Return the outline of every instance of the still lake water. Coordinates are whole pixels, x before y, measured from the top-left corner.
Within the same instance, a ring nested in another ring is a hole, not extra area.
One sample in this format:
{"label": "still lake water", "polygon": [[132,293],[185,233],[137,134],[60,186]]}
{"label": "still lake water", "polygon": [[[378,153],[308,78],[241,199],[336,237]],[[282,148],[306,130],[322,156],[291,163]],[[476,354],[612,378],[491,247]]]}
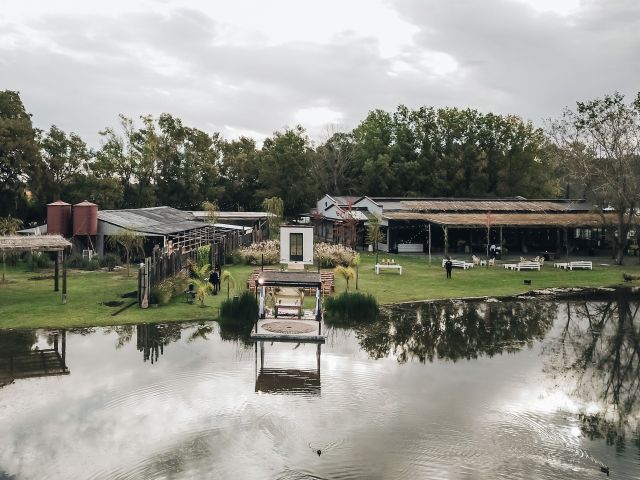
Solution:
{"label": "still lake water", "polygon": [[283,479],[384,479],[508,479],[606,478],[600,467],[609,466],[611,478],[640,478],[640,442],[638,431],[640,364],[640,302],[618,295],[602,302],[446,303],[397,308],[382,322],[358,330],[330,328],[326,345],[280,343],[248,344],[221,334],[216,323],[132,326],[61,331],[0,331],[0,479],[171,479],[194,478]]}

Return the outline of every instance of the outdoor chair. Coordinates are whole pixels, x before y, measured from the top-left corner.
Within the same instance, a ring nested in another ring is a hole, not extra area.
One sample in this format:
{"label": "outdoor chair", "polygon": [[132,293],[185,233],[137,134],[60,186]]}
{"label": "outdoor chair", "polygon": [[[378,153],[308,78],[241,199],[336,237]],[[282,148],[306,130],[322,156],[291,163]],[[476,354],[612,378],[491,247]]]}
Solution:
{"label": "outdoor chair", "polygon": [[472,261],[474,265],[479,265],[480,263],[480,258],[474,255],[472,255]]}
{"label": "outdoor chair", "polygon": [[195,301],[196,293],[195,288],[193,283],[190,283],[188,287],[185,291],[184,293],[185,295],[185,299],[187,303],[191,304]]}

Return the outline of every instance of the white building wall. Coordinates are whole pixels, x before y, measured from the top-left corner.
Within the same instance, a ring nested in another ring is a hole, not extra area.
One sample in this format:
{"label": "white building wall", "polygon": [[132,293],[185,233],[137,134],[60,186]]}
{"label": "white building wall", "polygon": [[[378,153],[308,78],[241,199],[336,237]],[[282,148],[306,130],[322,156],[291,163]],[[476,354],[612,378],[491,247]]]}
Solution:
{"label": "white building wall", "polygon": [[[295,263],[308,265],[313,264],[313,251],[314,247],[313,240],[313,227],[309,226],[281,226],[280,231],[280,263]],[[290,233],[301,233],[303,236],[303,261],[292,261],[290,258]]]}

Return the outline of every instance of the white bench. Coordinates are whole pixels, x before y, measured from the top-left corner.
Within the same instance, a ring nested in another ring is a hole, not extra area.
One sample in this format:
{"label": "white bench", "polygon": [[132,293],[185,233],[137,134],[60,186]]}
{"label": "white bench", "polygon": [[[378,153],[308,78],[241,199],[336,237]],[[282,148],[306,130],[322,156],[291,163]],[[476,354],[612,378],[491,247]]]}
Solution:
{"label": "white bench", "polygon": [[516,270],[517,266],[517,264],[513,263],[507,263],[503,264],[503,266],[505,269]]}
{"label": "white bench", "polygon": [[587,269],[592,270],[592,262],[590,261],[572,261],[574,262],[569,262],[565,268],[568,268],[569,270],[578,269]]}
{"label": "white bench", "polygon": [[301,319],[302,310],[302,306],[300,298],[296,297],[281,296],[276,298],[274,308],[275,318],[277,318],[281,310],[294,310],[297,317]]}
{"label": "white bench", "polygon": [[[457,268],[469,269],[474,267],[474,263],[470,263],[460,260],[455,260],[451,259],[452,267]],[[445,265],[447,260],[443,259],[442,263],[442,267],[443,267],[447,266]]]}
{"label": "white bench", "polygon": [[567,268],[568,264],[567,262],[558,262],[554,263],[554,268],[558,268],[565,269]]}
{"label": "white bench", "polygon": [[400,275],[402,275],[402,269],[401,265],[397,264],[376,264],[375,266],[375,270],[376,274],[379,274],[381,269],[394,269],[398,270]]}
{"label": "white bench", "polygon": [[540,270],[542,265],[538,262],[528,261],[524,261],[526,262],[520,262],[516,264],[516,268],[518,271],[523,270]]}

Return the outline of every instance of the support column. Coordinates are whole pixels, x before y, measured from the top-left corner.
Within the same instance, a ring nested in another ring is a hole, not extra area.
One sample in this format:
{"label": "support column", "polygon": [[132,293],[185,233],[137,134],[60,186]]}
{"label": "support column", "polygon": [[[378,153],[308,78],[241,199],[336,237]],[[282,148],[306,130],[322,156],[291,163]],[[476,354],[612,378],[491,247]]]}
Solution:
{"label": "support column", "polygon": [[54,274],[54,292],[58,292],[59,290],[59,271],[61,252],[59,251],[55,253]]}
{"label": "support column", "polygon": [[444,231],[444,255],[447,256],[448,254],[448,226],[445,226],[443,227]]}
{"label": "support column", "polygon": [[260,370],[262,374],[262,372],[264,368],[264,341],[260,341]]}
{"label": "support column", "polygon": [[259,315],[260,319],[264,319],[265,317],[265,288],[264,286],[260,286],[260,296],[259,311]]}
{"label": "support column", "polygon": [[103,256],[104,254],[104,234],[97,234],[96,239],[96,251],[99,256]]}
{"label": "support column", "polygon": [[428,227],[428,237],[429,235],[428,242],[428,252],[429,262],[429,266],[431,266],[431,249],[432,245],[431,238],[431,224],[429,224]]}
{"label": "support column", "polygon": [[315,312],[316,320],[320,321],[321,317],[321,287],[316,288],[316,303]]}
{"label": "support column", "polygon": [[563,230],[564,240],[565,244],[566,256],[568,259],[569,255],[569,248],[568,233],[568,229],[565,227]]}
{"label": "support column", "polygon": [[67,279],[66,256],[63,250],[62,261],[62,304],[66,304],[67,300]]}

